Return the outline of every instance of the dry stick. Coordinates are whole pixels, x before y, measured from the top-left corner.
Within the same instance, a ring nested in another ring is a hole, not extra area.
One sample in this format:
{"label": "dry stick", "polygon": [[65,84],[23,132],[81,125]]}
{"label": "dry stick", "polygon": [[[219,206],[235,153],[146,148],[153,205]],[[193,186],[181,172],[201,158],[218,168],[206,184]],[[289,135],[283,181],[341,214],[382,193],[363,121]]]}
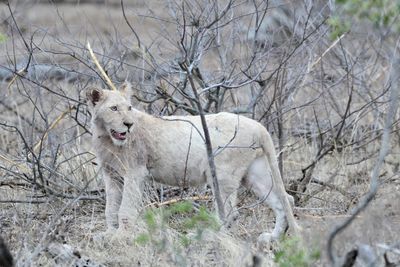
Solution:
{"label": "dry stick", "polygon": [[121,5],[123,16],[125,20],[125,21],[131,30],[133,34],[134,34],[137,41],[137,45],[140,50],[141,47],[141,43],[140,39],[138,35],[129,21],[127,17],[125,11],[124,2],[125,1],[121,0]]}
{"label": "dry stick", "polygon": [[395,119],[396,113],[398,108],[400,84],[399,77],[400,79],[400,59],[396,58],[396,53],[393,58],[392,68],[390,76],[391,87],[390,102],[382,137],[380,153],[371,175],[370,186],[370,190],[358,204],[351,216],[342,223],[335,227],[328,237],[327,246],[327,251],[329,260],[332,266],[340,266],[339,263],[338,258],[333,251],[333,242],[335,237],[346,229],[352,222],[368,205],[375,196],[378,190],[380,184],[379,179],[379,172],[390,149],[390,137],[392,124]]}
{"label": "dry stick", "polygon": [[[7,91],[15,81],[17,77],[19,77],[24,74],[26,74],[27,71],[32,59],[33,54],[32,47],[30,47],[26,41],[18,24],[17,23],[10,5],[9,1],[8,0],[6,4],[10,13],[10,15],[21,38],[26,48],[29,53],[28,61],[25,67],[21,69],[17,72],[14,75],[12,79],[9,83],[7,87]],[[32,44],[32,38],[31,40],[31,46]],[[32,37],[33,39],[33,34]]]}
{"label": "dry stick", "polygon": [[24,163],[18,163],[13,160],[12,160],[8,158],[3,155],[0,154],[0,159],[13,165],[18,168],[18,169],[24,173],[26,173],[30,171],[31,170],[27,168],[27,167],[22,164]]}
{"label": "dry stick", "polygon": [[9,203],[16,204],[20,203],[27,204],[41,204],[48,203],[48,201],[42,200],[30,200],[32,199],[26,200],[21,200],[11,199],[9,200],[0,200],[0,203]]}
{"label": "dry stick", "polygon": [[207,156],[211,174],[212,178],[212,187],[215,201],[217,206],[218,212],[220,219],[225,220],[225,214],[224,205],[221,197],[217,175],[212,146],[211,140],[203,108],[202,108],[199,95],[198,95],[196,87],[193,80],[191,71],[187,66],[183,66],[187,73],[190,84],[195,98],[195,102],[197,106],[199,113],[204,134],[205,143],[207,152]]}
{"label": "dry stick", "polygon": [[[38,127],[39,126],[33,124],[29,119],[16,110],[17,109],[8,104],[8,100],[4,100],[0,99],[0,104],[4,106],[6,110],[13,113],[15,115],[21,120],[28,124],[29,126],[33,128],[38,132],[43,132],[43,130]],[[19,103],[17,103],[13,104],[17,107],[20,105]],[[21,104],[23,104],[26,102],[22,100]]]}
{"label": "dry stick", "polygon": [[165,201],[160,203],[156,202],[151,203],[145,206],[144,208],[153,207],[151,206],[159,207],[177,203],[183,201],[207,201],[211,199],[209,196],[192,196],[194,197],[178,198],[171,199],[167,201]]}
{"label": "dry stick", "polygon": [[[320,148],[312,163],[311,163],[306,167],[301,170],[303,174],[298,183],[296,191],[305,192],[309,183],[311,179],[311,175],[316,167],[317,163],[335,149],[335,144],[331,142],[325,145]],[[353,97],[353,87],[351,87],[350,94],[347,103],[346,109],[341,121],[339,124],[339,128],[333,141],[338,141],[341,133],[342,133],[345,123],[347,119],[350,115],[350,109]],[[295,195],[295,202],[300,201],[299,196]]]}
{"label": "dry stick", "polygon": [[90,55],[92,58],[96,66],[99,70],[101,74],[106,81],[109,87],[113,90],[117,90],[115,86],[110,79],[104,70],[101,66],[92,50],[89,41],[87,44],[87,48],[89,51]]}
{"label": "dry stick", "polygon": [[70,112],[76,108],[74,107],[70,107],[72,108],[69,108],[57,117],[46,131],[42,138],[39,141],[33,148],[33,151],[36,151],[41,145],[43,141],[44,140],[46,139],[50,131],[57,126],[66,115]]}
{"label": "dry stick", "polygon": [[332,43],[332,45],[328,47],[316,61],[309,67],[307,72],[311,72],[310,71],[314,66],[318,64],[321,59],[338,43],[339,43],[339,41],[343,39],[347,33],[342,34],[340,37],[338,37],[336,41]]}
{"label": "dry stick", "polygon": [[87,188],[88,184],[83,189],[78,196],[67,203],[58,213],[54,215],[52,219],[44,230],[43,234],[36,247],[32,253],[27,261],[20,265],[23,266],[31,266],[30,264],[35,258],[39,256],[41,252],[45,249],[50,241],[50,240],[47,239],[51,232],[55,227],[57,222],[68,208],[78,201],[81,195],[86,188]]}
{"label": "dry stick", "polygon": [[25,66],[24,68],[21,69],[17,72],[16,72],[11,80],[8,84],[7,87],[7,89],[8,91],[17,78],[24,74],[26,70]]}
{"label": "dry stick", "polygon": [[[324,188],[327,187],[334,190],[338,191],[341,194],[346,197],[350,197],[352,195],[345,190],[339,186],[336,185],[329,182],[325,182],[312,177],[310,182],[313,183],[320,185]],[[334,172],[335,176],[337,175],[337,172]],[[332,175],[331,177],[333,177]],[[328,180],[330,180],[329,178]]]}

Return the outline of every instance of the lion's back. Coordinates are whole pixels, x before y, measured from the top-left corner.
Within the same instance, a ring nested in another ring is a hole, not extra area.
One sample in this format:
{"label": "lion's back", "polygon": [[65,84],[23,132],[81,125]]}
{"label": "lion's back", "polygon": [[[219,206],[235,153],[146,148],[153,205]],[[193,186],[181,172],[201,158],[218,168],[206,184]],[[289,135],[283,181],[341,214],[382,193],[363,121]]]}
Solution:
{"label": "lion's back", "polygon": [[[260,123],[256,121],[245,116],[227,112],[220,112],[218,113],[205,115],[207,126],[210,131],[216,130],[220,132],[223,131],[232,132],[232,130],[250,133],[255,131],[259,131],[264,128]],[[175,121],[188,122],[187,127],[194,126],[199,130],[202,130],[201,118],[197,115],[198,116],[167,116],[162,118],[165,120],[171,121]]]}
{"label": "lion's back", "polygon": [[[152,173],[154,177],[159,177],[169,184],[173,183],[177,176],[185,176],[190,180],[195,180],[208,170],[208,164],[204,133],[201,122],[200,116],[167,116],[147,124],[149,132],[146,136],[147,140],[152,147],[152,152],[154,160],[149,165]],[[263,153],[260,143],[263,126],[254,120],[235,114],[224,112],[206,115],[207,125],[211,140],[215,158],[219,166],[231,166],[231,169],[236,169],[240,166],[245,170],[252,161]]]}

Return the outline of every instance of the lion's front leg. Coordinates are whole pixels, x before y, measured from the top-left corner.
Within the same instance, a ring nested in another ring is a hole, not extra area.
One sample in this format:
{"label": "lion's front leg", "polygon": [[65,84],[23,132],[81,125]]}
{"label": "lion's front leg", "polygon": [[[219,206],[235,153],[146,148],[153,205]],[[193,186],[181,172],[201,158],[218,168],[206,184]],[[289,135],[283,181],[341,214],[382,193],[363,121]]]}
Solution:
{"label": "lion's front leg", "polygon": [[122,200],[119,212],[119,230],[127,230],[132,228],[137,219],[139,212],[143,205],[142,195],[143,193],[143,182],[148,173],[147,169],[143,167],[139,168],[135,168],[135,170],[130,173],[129,177],[125,177],[124,184],[124,188],[123,193]]}
{"label": "lion's front leg", "polygon": [[120,208],[122,196],[123,188],[123,181],[121,177],[118,177],[105,173],[104,178],[106,190],[106,207],[105,212],[107,227],[107,231],[112,231],[118,229],[118,213]]}

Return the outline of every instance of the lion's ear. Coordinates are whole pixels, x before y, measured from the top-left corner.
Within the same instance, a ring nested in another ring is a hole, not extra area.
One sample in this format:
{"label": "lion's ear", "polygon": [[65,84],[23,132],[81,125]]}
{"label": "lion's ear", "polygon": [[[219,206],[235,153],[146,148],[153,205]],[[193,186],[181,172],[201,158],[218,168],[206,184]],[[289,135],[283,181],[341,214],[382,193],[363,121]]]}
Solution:
{"label": "lion's ear", "polygon": [[93,107],[99,102],[104,99],[104,93],[102,89],[93,88],[89,88],[86,92],[86,96],[88,101],[89,106]]}
{"label": "lion's ear", "polygon": [[131,101],[131,99],[134,94],[133,89],[131,83],[130,83],[126,81],[119,87],[119,91],[130,101]]}

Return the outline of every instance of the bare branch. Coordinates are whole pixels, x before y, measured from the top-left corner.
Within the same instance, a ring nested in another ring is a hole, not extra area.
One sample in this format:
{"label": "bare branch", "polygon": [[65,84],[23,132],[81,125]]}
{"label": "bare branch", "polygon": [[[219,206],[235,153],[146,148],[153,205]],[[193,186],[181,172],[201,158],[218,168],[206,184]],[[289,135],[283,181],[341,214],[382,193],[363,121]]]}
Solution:
{"label": "bare branch", "polygon": [[335,255],[333,249],[333,242],[336,236],[343,231],[354,221],[355,217],[363,211],[374,198],[378,190],[380,184],[379,179],[379,173],[386,157],[390,149],[390,136],[392,125],[396,115],[399,103],[399,97],[400,83],[399,79],[400,71],[400,61],[396,52],[396,51],[393,58],[391,74],[390,75],[391,89],[389,109],[387,115],[384,128],[379,155],[375,164],[371,175],[369,191],[359,203],[353,211],[351,216],[342,223],[334,228],[330,234],[327,243],[327,249],[329,260],[333,266],[338,266],[341,264]]}

